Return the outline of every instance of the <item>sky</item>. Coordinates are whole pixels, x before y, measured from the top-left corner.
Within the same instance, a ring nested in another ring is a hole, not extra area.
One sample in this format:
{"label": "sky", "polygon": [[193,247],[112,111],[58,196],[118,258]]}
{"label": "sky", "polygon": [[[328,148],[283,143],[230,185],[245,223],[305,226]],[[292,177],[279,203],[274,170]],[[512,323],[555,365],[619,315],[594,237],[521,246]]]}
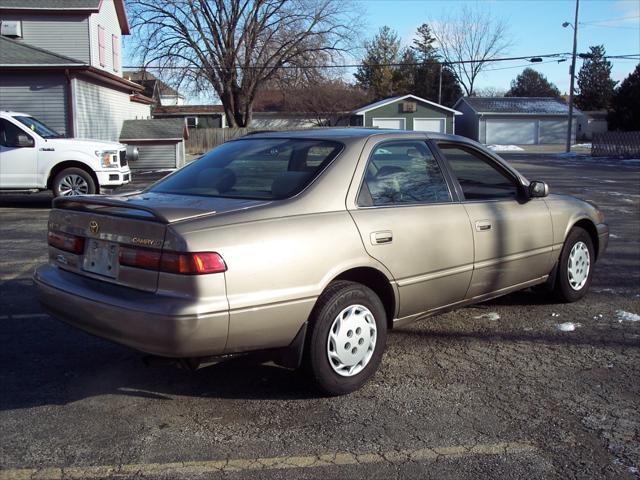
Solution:
{"label": "sky", "polygon": [[[386,25],[396,31],[406,47],[410,45],[416,30],[422,23],[440,22],[465,5],[485,9],[493,16],[505,20],[508,24],[512,45],[503,56],[514,57],[572,52],[573,27],[562,28],[562,22],[574,22],[576,0],[355,0],[363,27],[362,38],[353,40],[360,44],[365,40],[374,36],[382,26]],[[592,45],[604,45],[608,55],[640,54],[640,0],[580,0],[577,49],[578,53],[587,52]],[[475,89],[492,88],[504,91],[509,89],[511,81],[526,67],[531,67],[543,74],[564,93],[568,93],[570,80],[569,73],[570,60],[559,64],[554,60],[545,59],[544,63],[529,63],[523,60],[495,63],[487,66],[485,71],[476,79]],[[613,59],[612,79],[621,81],[634,70],[639,60]],[[353,69],[345,71],[344,79],[353,83]],[[134,63],[125,50],[125,64],[130,66]],[[204,99],[190,98],[188,103],[202,103]],[[578,58],[576,69],[577,73],[583,61]],[[347,63],[356,63],[359,59],[347,59]]]}
{"label": "sky", "polygon": [[[423,23],[438,22],[465,5],[487,9],[493,16],[504,19],[508,24],[513,43],[504,56],[529,56],[572,51],[573,31],[571,27],[563,28],[562,23],[566,21],[573,23],[575,12],[575,0],[492,0],[472,1],[450,0],[360,0],[366,23],[366,36],[373,36],[381,26],[387,25],[397,32],[404,45],[410,45],[417,27]],[[577,52],[587,52],[590,45],[604,45],[608,55],[640,54],[640,0],[581,0],[579,10]],[[570,80],[569,73],[569,61],[530,64],[521,60],[490,65],[486,68],[495,70],[480,74],[477,80],[477,88],[491,87],[508,91],[511,81],[526,67],[534,68],[556,84],[562,93],[568,92]],[[635,67],[639,60],[613,60],[612,79],[622,81]],[[578,59],[576,69],[581,66],[582,61]]]}

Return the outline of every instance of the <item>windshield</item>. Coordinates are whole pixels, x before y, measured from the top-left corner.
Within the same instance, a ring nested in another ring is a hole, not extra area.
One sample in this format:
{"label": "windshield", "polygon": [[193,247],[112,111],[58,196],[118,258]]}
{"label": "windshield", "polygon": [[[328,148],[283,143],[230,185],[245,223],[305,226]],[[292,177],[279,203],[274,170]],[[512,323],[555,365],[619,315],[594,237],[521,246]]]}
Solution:
{"label": "windshield", "polygon": [[335,142],[320,140],[288,139],[243,139],[223,144],[150,188],[151,192],[251,199],[280,199],[292,196],[299,192],[315,178],[342,149],[342,145]]}
{"label": "windshield", "polygon": [[16,116],[12,118],[14,118],[42,137],[46,139],[55,138],[59,138],[63,137],[63,136],[40,121],[32,117],[24,116]]}

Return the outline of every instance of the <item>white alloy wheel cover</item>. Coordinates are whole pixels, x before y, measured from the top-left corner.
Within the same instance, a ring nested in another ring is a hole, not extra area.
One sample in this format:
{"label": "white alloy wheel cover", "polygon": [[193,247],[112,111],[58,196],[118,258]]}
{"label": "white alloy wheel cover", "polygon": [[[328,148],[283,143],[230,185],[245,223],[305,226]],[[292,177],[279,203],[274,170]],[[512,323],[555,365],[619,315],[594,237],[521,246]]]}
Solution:
{"label": "white alloy wheel cover", "polygon": [[573,290],[578,291],[583,288],[587,281],[590,269],[590,257],[587,245],[583,242],[579,241],[573,246],[569,255],[567,267],[569,284]]}
{"label": "white alloy wheel cover", "polygon": [[350,377],[356,375],[364,369],[371,359],[375,350],[377,335],[377,329],[375,319],[370,310],[361,305],[351,305],[340,312],[334,320],[329,331],[327,342],[327,354],[329,363],[334,371],[341,376]]}

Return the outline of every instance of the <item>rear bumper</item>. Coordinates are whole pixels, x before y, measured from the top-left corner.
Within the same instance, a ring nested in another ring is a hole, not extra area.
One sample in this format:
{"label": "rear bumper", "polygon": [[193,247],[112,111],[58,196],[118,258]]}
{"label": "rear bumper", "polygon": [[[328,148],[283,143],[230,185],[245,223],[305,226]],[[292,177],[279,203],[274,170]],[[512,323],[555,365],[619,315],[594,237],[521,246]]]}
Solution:
{"label": "rear bumper", "polygon": [[609,240],[609,228],[607,224],[602,223],[596,226],[598,234],[598,246],[597,259],[601,258],[602,254],[604,254],[607,248]]}
{"label": "rear bumper", "polygon": [[55,318],[95,335],[150,354],[171,357],[197,357],[222,354],[224,350],[228,332],[229,311],[206,313],[183,313],[194,310],[193,301],[134,290],[130,288],[108,284],[65,271],[50,265],[43,265],[36,270],[34,277],[39,300],[46,312]]}

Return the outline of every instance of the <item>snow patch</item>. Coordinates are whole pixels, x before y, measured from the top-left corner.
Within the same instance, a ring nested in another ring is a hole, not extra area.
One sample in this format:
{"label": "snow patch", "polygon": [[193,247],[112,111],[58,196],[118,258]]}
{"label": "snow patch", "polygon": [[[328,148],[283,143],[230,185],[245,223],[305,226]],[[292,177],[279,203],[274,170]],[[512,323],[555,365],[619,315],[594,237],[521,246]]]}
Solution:
{"label": "snow patch", "polygon": [[490,145],[486,146],[493,151],[503,152],[508,151],[524,151],[524,149],[515,145]]}
{"label": "snow patch", "polygon": [[612,238],[621,238],[617,235],[613,234],[609,234],[609,237]]}
{"label": "snow patch", "polygon": [[640,315],[622,310],[617,310],[616,313],[618,318],[618,322],[621,323],[624,321],[636,322],[640,322]]}
{"label": "snow patch", "polygon": [[579,148],[592,148],[592,144],[590,143],[578,143],[580,144],[576,144],[572,145],[572,148],[576,147]]}
{"label": "snow patch", "polygon": [[491,312],[477,316],[474,317],[474,319],[487,319],[491,321],[496,321],[500,319],[500,315],[496,312]]}
{"label": "snow patch", "polygon": [[559,314],[554,312],[550,315],[553,317],[558,317],[561,315]]}
{"label": "snow patch", "polygon": [[582,326],[580,323],[566,322],[561,324],[556,325],[557,329],[563,332],[571,332],[577,330],[575,329]]}

